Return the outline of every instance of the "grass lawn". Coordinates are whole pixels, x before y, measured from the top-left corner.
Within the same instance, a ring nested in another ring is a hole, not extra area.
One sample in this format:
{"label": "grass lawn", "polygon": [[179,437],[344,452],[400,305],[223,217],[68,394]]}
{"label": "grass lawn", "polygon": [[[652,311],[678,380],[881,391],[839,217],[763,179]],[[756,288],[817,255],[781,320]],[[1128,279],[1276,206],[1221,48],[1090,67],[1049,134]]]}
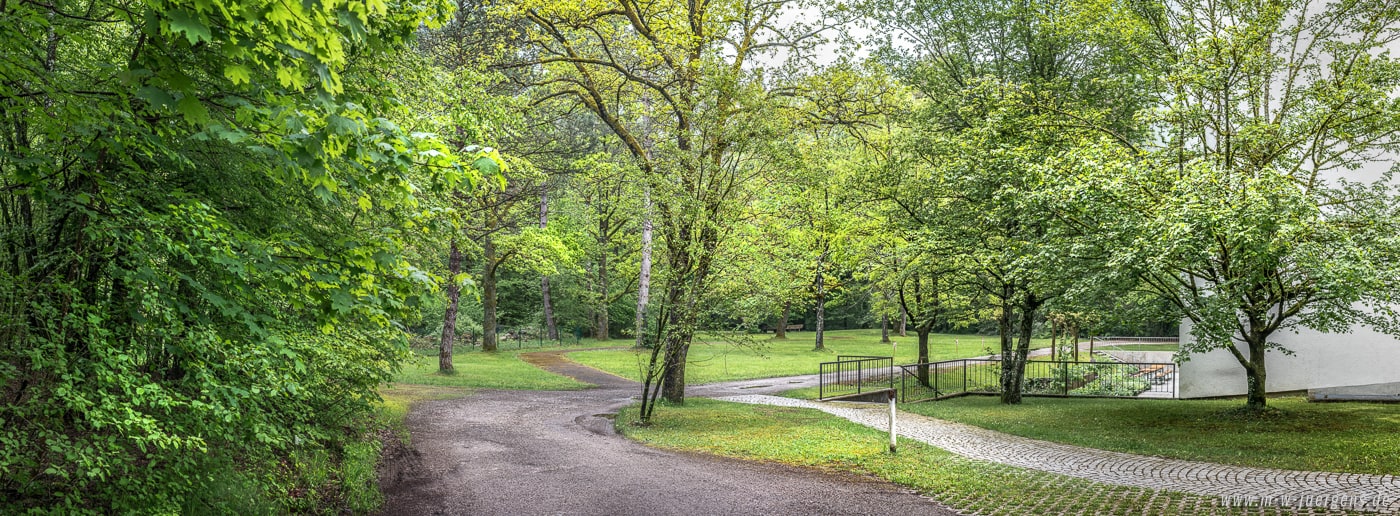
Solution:
{"label": "grass lawn", "polygon": [[996,515],[1055,514],[1245,514],[1247,509],[1223,507],[1217,498],[1108,485],[1064,476],[966,459],[936,448],[902,439],[897,456],[886,453],[887,434],[810,409],[746,405],[701,399],[689,399],[683,407],[661,406],[651,427],[638,427],[626,423],[636,419],[635,406],[624,410],[617,419],[621,433],[651,446],[878,476],[907,486],[965,513]]}
{"label": "grass lawn", "polygon": [[[572,390],[586,388],[590,385],[542,370],[519,359],[519,350],[503,350],[492,353],[477,351],[458,352],[454,354],[455,375],[438,375],[438,358],[436,354],[430,355],[417,354],[404,364],[402,369],[395,379],[395,385],[406,384],[472,388],[533,390]],[[536,348],[522,351],[540,351]]]}
{"label": "grass lawn", "polygon": [[[698,335],[689,352],[686,374],[688,384],[700,384],[724,381],[818,373],[818,363],[836,360],[837,355],[891,356],[892,349],[889,344],[881,344],[879,329],[841,330],[826,332],[826,350],[821,352],[812,351],[815,338],[813,332],[789,332],[787,340],[777,340],[767,335],[744,335],[744,340],[730,341],[711,335]],[[649,351],[640,353],[632,350],[601,350],[569,353],[571,360],[639,381],[641,370],[649,357]],[[998,347],[996,336],[934,334],[930,336],[930,359],[936,361],[987,355],[986,347]],[[917,355],[917,337],[911,332],[908,337],[891,337],[897,345],[895,364],[914,363]],[[1049,339],[1037,339],[1032,342],[1032,348],[1048,347]]]}
{"label": "grass lawn", "polygon": [[902,410],[1027,437],[1122,452],[1258,467],[1379,474],[1400,474],[1400,405],[1359,403],[1309,403],[1301,397],[1272,398],[1268,403],[1281,411],[1265,418],[1243,418],[1228,412],[1243,405],[1242,400],[1157,400],[1026,398],[1022,406],[1001,406],[995,396],[969,396],[949,400],[901,405]]}

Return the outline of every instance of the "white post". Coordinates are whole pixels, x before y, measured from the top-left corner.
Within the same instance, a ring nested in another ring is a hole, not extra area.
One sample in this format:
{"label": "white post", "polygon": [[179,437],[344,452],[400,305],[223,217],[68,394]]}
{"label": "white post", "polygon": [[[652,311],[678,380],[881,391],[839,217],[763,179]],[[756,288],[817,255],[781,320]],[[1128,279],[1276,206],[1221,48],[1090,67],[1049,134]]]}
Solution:
{"label": "white post", "polygon": [[891,453],[896,453],[897,443],[896,414],[896,394],[894,390],[888,391],[889,413],[889,422],[890,442],[889,449]]}

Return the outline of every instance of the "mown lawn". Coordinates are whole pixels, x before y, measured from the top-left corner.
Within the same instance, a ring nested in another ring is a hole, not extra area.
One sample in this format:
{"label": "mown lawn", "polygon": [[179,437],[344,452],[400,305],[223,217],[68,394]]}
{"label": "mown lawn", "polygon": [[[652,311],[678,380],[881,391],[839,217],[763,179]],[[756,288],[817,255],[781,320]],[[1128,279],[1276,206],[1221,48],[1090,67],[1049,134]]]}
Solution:
{"label": "mown lawn", "polygon": [[1027,437],[1122,452],[1258,467],[1379,474],[1400,474],[1400,405],[1365,403],[1310,403],[1300,397],[1272,398],[1268,403],[1279,411],[1263,417],[1244,417],[1233,411],[1243,405],[1242,400],[1155,400],[1028,398],[1019,406],[1002,406],[994,396],[969,396],[949,400],[900,405],[902,410]]}
{"label": "mown lawn", "polygon": [[[394,384],[406,384],[489,389],[548,390],[572,390],[586,388],[590,386],[567,377],[547,372],[521,360],[518,355],[522,352],[541,351],[537,349],[503,350],[491,353],[476,351],[456,352],[453,361],[455,374],[445,375],[438,374],[438,359],[436,355],[417,354],[408,361],[394,380]],[[547,350],[561,348],[543,348]]]}
{"label": "mown lawn", "polygon": [[[686,375],[688,384],[700,384],[736,380],[809,374],[816,374],[821,362],[833,361],[840,355],[896,356],[895,364],[914,363],[917,355],[917,338],[911,331],[907,337],[891,337],[896,346],[880,343],[879,329],[830,331],[826,333],[826,351],[813,351],[815,337],[812,332],[789,332],[787,340],[776,340],[770,335],[744,335],[733,338],[722,338],[716,335],[699,335],[689,351]],[[568,355],[572,360],[622,376],[639,380],[650,351],[640,352],[628,349],[572,352]],[[934,334],[930,336],[930,359],[936,361],[987,355],[988,349],[999,347],[995,336]],[[1037,339],[1032,342],[1034,348],[1048,347],[1049,339]]]}
{"label": "mown lawn", "polygon": [[810,409],[746,405],[693,398],[682,407],[661,406],[652,425],[641,428],[628,423],[636,418],[635,406],[624,410],[617,417],[619,431],[629,437],[655,447],[873,475],[905,485],[964,513],[994,515],[1057,514],[1183,515],[1259,513],[1259,509],[1224,507],[1217,498],[1101,484],[1075,478],[967,459],[911,440],[900,440],[898,455],[886,453],[888,434]]}

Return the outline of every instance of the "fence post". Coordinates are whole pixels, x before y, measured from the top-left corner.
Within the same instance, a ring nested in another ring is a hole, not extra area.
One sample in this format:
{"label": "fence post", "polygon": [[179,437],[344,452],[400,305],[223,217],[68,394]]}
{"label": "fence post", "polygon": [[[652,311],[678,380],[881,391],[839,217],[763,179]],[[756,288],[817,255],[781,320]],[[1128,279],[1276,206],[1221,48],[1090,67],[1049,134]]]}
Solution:
{"label": "fence post", "polygon": [[907,384],[905,383],[905,379],[907,375],[903,367],[900,367],[900,394],[902,398],[901,401],[903,402],[907,402]]}
{"label": "fence post", "polygon": [[1068,382],[1069,375],[1068,374],[1068,362],[1062,362],[1064,392],[1065,396],[1068,396],[1070,388]]}
{"label": "fence post", "polygon": [[963,381],[962,392],[967,392],[968,389],[967,384],[968,368],[968,364],[967,359],[962,359],[962,373]]}

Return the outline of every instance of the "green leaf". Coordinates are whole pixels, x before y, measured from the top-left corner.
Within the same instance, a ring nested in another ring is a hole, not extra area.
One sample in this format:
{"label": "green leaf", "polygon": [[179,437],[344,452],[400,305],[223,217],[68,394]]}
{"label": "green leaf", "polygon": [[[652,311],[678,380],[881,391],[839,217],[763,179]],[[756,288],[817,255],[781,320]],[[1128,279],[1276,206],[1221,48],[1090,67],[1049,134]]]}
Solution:
{"label": "green leaf", "polygon": [[212,41],[212,35],[208,26],[196,15],[183,10],[174,10],[169,12],[170,19],[169,25],[172,32],[183,33],[190,44],[193,45],[201,41],[209,42]]}
{"label": "green leaf", "polygon": [[201,102],[194,96],[187,95],[180,99],[176,107],[177,111],[184,116],[189,123],[201,124],[209,121],[209,115],[207,110]]}
{"label": "green leaf", "polygon": [[473,161],[473,167],[480,171],[485,175],[497,175],[501,173],[501,168],[500,164],[489,156],[482,156]]}
{"label": "green leaf", "polygon": [[171,106],[175,104],[175,99],[168,93],[165,90],[151,86],[145,86],[136,91],[136,97],[145,101],[153,107],[163,109]]}
{"label": "green leaf", "polygon": [[250,71],[248,67],[240,64],[231,64],[224,67],[224,75],[235,85],[250,83]]}

